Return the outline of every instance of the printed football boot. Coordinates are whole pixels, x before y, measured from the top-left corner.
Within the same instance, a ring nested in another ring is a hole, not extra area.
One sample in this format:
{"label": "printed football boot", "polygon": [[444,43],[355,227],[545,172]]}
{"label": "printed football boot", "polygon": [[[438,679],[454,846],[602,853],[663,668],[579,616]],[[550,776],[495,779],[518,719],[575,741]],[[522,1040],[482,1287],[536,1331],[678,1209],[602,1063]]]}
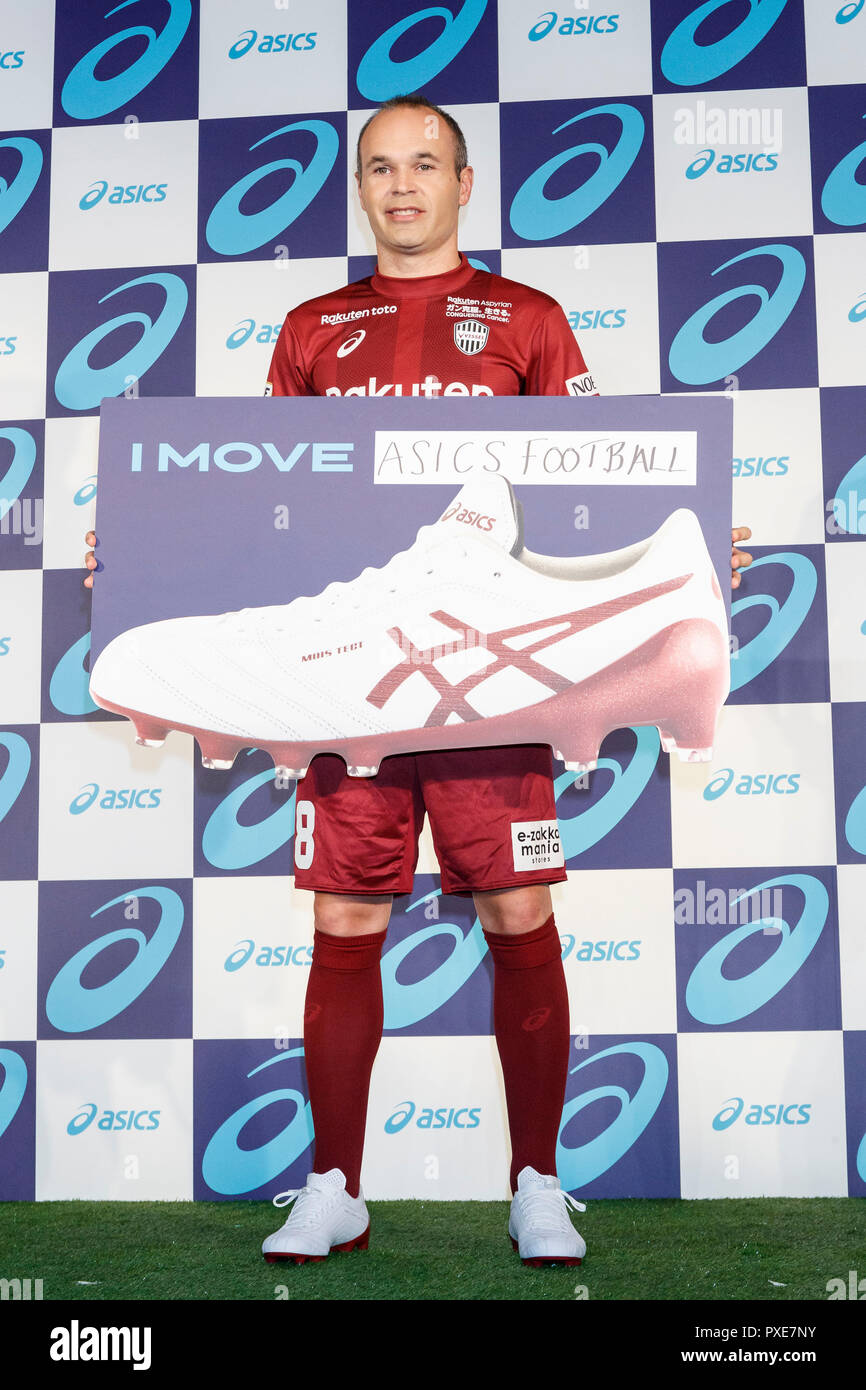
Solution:
{"label": "printed football boot", "polygon": [[582,1212],[587,1208],[562,1190],[557,1176],[539,1174],[530,1166],[525,1166],[518,1175],[518,1189],[512,1200],[508,1229],[513,1248],[518,1251],[524,1264],[539,1267],[549,1264],[580,1265],[586,1251],[586,1242],[573,1226],[569,1213],[569,1208]]}
{"label": "printed football boot", "polygon": [[293,1203],[291,1213],[280,1229],[265,1239],[261,1249],[267,1263],[285,1260],[298,1264],[321,1261],[327,1257],[331,1250],[344,1251],[369,1248],[369,1217],[362,1190],[355,1199],[347,1193],[345,1176],[340,1169],[334,1168],[323,1174],[309,1173],[304,1188],[287,1190],[273,1198],[273,1205],[280,1207]]}
{"label": "printed football boot", "polygon": [[618,551],[571,559],[535,554],[522,544],[522,510],[507,479],[491,474],[471,478],[436,523],[422,527],[414,544],[383,566],[289,603],[211,616],[170,619],[131,629],[110,642],[94,663],[89,689],[95,702],[134,721],[140,745],[160,746],[170,729],[194,734],[207,767],[228,768],[243,748],[264,748],[287,777],[300,777],[317,753],[339,753],[353,776],[372,776],[385,756],[434,749],[548,742],[567,768],[580,773],[595,768],[600,744],[609,731],[632,725],[657,725],[664,749],[689,762],[710,760],[717,716],[729,690],[728,635],[723,597],[697,518],[691,510],[675,510],[653,536]]}

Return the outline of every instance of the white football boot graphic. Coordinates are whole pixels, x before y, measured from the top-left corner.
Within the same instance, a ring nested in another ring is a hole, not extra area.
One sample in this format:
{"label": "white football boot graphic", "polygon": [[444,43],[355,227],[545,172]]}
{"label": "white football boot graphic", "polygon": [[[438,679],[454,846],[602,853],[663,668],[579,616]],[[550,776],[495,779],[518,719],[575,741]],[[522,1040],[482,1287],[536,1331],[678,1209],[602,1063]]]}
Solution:
{"label": "white football boot graphic", "polygon": [[159,746],[171,729],[192,733],[200,744],[204,766],[228,769],[243,748],[264,748],[288,777],[302,777],[314,755],[327,752],[342,755],[352,776],[373,776],[385,756],[436,749],[547,742],[569,770],[592,771],[604,736],[619,727],[656,725],[664,748],[684,761],[710,761],[718,713],[729,691],[729,645],[724,600],[696,515],[679,508],[649,538],[620,550],[572,559],[534,554],[522,544],[522,511],[506,478],[489,473],[471,478],[436,523],[422,527],[413,546],[349,582],[332,582],[317,596],[232,613],[165,620],[130,629],[109,643],[93,665],[89,689],[96,704],[132,719],[140,745]]}

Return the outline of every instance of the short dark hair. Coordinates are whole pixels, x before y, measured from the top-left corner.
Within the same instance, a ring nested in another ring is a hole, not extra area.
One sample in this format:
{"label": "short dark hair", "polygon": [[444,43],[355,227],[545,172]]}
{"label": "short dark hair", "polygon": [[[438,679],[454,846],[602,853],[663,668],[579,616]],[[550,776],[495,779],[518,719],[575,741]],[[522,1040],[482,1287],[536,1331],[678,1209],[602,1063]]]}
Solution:
{"label": "short dark hair", "polygon": [[465,137],[458,123],[451,115],[419,93],[394,96],[386,101],[367,120],[359,133],[356,151],[356,171],[360,182],[362,173],[361,160],[361,140],[371,122],[381,113],[396,108],[405,107],[427,109],[442,119],[453,133],[455,141],[455,170],[458,178],[468,163],[468,157]]}

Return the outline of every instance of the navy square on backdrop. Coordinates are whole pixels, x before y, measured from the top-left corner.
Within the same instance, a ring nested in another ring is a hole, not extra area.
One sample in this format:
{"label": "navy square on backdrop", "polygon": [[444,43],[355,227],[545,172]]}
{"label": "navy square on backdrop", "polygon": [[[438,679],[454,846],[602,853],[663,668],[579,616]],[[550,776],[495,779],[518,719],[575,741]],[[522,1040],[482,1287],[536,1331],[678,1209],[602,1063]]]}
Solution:
{"label": "navy square on backdrop", "polygon": [[0,425],[0,570],[32,570],[41,568],[44,512],[44,420],[13,421]]}
{"label": "navy square on backdrop", "polygon": [[156,884],[125,880],[102,880],[95,882],[41,881],[39,888],[38,966],[39,1038],[158,1038],[189,1037],[192,1030],[192,881],[169,880]]}
{"label": "navy square on backdrop", "polygon": [[270,259],[279,254],[278,247],[287,247],[289,256],[307,258],[345,255],[347,245],[346,204],[346,112],[276,117],[202,120],[199,124],[199,261]]}
{"label": "navy square on backdrop", "polygon": [[96,706],[89,694],[91,592],[83,587],[81,570],[46,570],[43,574],[42,617],[42,692],[41,719],[47,723],[74,720],[116,720],[122,717]]}
{"label": "navy square on backdrop", "polygon": [[38,842],[39,726],[5,726],[0,729],[0,879],[17,880],[33,880],[37,878]]}
{"label": "navy square on backdrop", "polygon": [[713,0],[697,5],[694,0],[651,0],[652,27],[653,91],[674,92],[686,89],[725,90],[806,85],[805,31],[802,5],[795,0],[763,0],[759,3],[730,4],[728,0]]}
{"label": "navy square on backdrop", "polygon": [[680,1032],[732,1032],[840,1029],[841,1011],[837,897],[834,867],[815,868],[714,868],[674,871],[674,907],[678,1026]]}
{"label": "navy square on backdrop", "polygon": [[658,731],[651,727],[613,731],[602,742],[597,770],[575,781],[575,773],[564,771],[560,762],[554,762],[556,804],[565,863],[568,869],[669,867],[672,860],[668,755],[661,756]]}
{"label": "navy square on backdrop", "polygon": [[196,875],[211,876],[226,873],[237,875],[290,875],[293,871],[293,843],[295,816],[295,784],[292,780],[284,788],[276,785],[273,758],[258,750],[243,750],[231,769],[222,771],[203,768],[196,743],[194,758],[195,773],[194,800],[194,871]]}
{"label": "navy square on backdrop", "polygon": [[103,397],[130,395],[191,396],[195,394],[195,266],[162,266],[157,269],[139,268],[53,272],[49,273],[47,414],[51,417],[98,413]]}
{"label": "navy square on backdrop", "polygon": [[47,130],[3,132],[0,141],[0,265],[3,273],[31,272],[48,269],[51,132]]}
{"label": "navy square on backdrop", "polygon": [[4,1040],[0,1046],[0,1171],[3,1175],[2,1201],[33,1201],[35,1197],[35,1127],[36,1077],[36,1044],[32,1041],[13,1042]]}
{"label": "navy square on backdrop", "polygon": [[448,109],[455,104],[489,102],[498,100],[497,35],[497,6],[494,0],[463,0],[459,6],[428,8],[411,9],[403,0],[377,0],[376,5],[351,3],[347,7],[348,31],[349,109],[374,107],[397,95],[422,91],[427,98]]}
{"label": "navy square on backdrop", "polygon": [[730,704],[805,703],[829,701],[828,634],[824,546],[819,544],[779,550],[756,546],[749,547],[754,559],[731,606],[732,632],[737,644],[732,651]]}
{"label": "navy square on backdrop", "polygon": [[863,734],[866,729],[866,704],[852,702],[834,703],[831,707],[836,818],[837,859],[840,864],[866,864],[866,741]]}
{"label": "navy square on backdrop", "polygon": [[790,237],[784,241],[748,240],[658,243],[660,358],[662,391],[725,389],[734,377],[740,390],[817,386],[817,341],[812,237]]}
{"label": "navy square on backdrop", "polygon": [[845,1105],[847,1126],[848,1190],[850,1196],[866,1197],[866,1088],[863,1084],[863,1078],[866,1073],[866,1031],[846,1031],[843,1036],[843,1047],[845,1082]]}
{"label": "navy square on backdrop", "polygon": [[492,1031],[492,965],[472,898],[441,894],[438,876],[416,874],[411,893],[395,899],[382,958],[382,971],[385,1033],[440,1036],[489,1035]]}
{"label": "navy square on backdrop", "polygon": [[863,426],[866,415],[866,387],[820,387],[820,406],[825,515],[825,530],[828,541],[835,542],[857,541],[866,535],[866,437]]}
{"label": "navy square on backdrop", "polygon": [[808,92],[814,228],[815,233],[835,233],[866,230],[866,186],[862,179],[862,165],[866,155],[866,85],[839,85],[825,87],[810,87]]}
{"label": "navy square on backdrop", "polygon": [[102,0],[76,0],[75,4],[57,4],[55,20],[54,126],[121,123],[130,117],[139,122],[193,119],[198,116],[199,5],[183,0],[136,0],[134,10],[127,9],[128,2],[107,7]]}
{"label": "navy square on backdrop", "polygon": [[240,1197],[259,1200],[271,1199],[275,1186],[303,1188],[311,1166],[312,1120],[308,1101],[302,1039],[257,1040],[195,1040],[193,1044],[194,1148],[193,1199],[216,1200]]}
{"label": "navy square on backdrop", "polygon": [[507,155],[501,165],[502,247],[645,242],[655,239],[655,197],[653,167],[652,98],[638,95],[609,102],[595,99],[503,103],[500,107],[500,147]]}
{"label": "navy square on backdrop", "polygon": [[636,1039],[598,1035],[589,1039],[580,1036],[572,1039],[562,1123],[557,1144],[556,1169],[563,1189],[588,1198],[615,1196],[680,1197],[679,1131],[677,1105],[678,1079],[676,1035],[647,1035]]}

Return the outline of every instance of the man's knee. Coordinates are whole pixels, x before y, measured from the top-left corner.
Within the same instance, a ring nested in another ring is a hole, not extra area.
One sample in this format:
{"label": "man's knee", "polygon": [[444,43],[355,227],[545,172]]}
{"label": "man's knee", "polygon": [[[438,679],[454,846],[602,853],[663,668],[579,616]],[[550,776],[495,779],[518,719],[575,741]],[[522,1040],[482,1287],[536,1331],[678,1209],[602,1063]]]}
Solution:
{"label": "man's knee", "polygon": [[387,928],[391,907],[392,895],[363,895],[336,894],[317,892],[314,897],[314,924],[318,930],[337,936],[354,936],[382,931]]}
{"label": "man's knee", "polygon": [[485,892],[477,892],[473,895],[477,913],[484,929],[492,932],[505,934],[529,932],[542,926],[553,911],[549,885],[543,884],[532,884],[523,887]]}

